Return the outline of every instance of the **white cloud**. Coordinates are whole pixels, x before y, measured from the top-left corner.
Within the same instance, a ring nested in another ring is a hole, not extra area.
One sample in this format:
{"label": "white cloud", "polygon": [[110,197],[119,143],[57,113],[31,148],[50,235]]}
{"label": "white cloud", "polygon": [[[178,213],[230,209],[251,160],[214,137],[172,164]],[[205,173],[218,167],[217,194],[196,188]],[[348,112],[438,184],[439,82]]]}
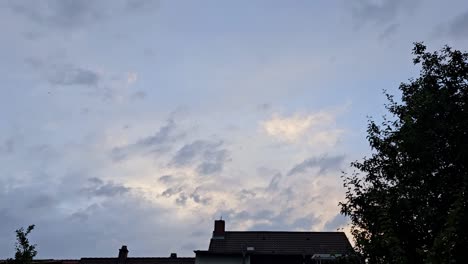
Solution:
{"label": "white cloud", "polygon": [[317,113],[305,114],[299,114],[297,113],[290,116],[280,116],[279,114],[275,114],[269,119],[260,123],[261,127],[266,134],[283,142],[294,143],[305,143],[316,146],[332,147],[336,144],[340,136],[344,133],[343,129],[336,128],[336,114],[332,112],[326,112],[322,111]]}

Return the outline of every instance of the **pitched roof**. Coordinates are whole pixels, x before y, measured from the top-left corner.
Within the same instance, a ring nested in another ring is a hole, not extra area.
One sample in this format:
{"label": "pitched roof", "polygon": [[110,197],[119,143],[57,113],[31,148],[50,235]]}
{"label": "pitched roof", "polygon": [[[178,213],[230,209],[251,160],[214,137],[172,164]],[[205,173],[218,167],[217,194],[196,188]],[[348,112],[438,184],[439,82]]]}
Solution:
{"label": "pitched roof", "polygon": [[[127,259],[126,257],[125,264],[195,264],[195,258],[185,257],[168,258],[162,257],[132,257]],[[80,264],[117,264],[117,258],[83,258],[80,260]]]}
{"label": "pitched roof", "polygon": [[[260,254],[293,255],[300,255],[304,254],[308,255],[319,254],[348,254],[352,252],[352,248],[346,236],[343,232],[281,232],[259,231],[249,231],[243,232],[231,231],[227,231],[223,238],[217,238],[211,239],[208,251],[204,251],[204,253],[225,254],[235,254],[239,253]],[[197,253],[203,253],[203,251],[197,251]]]}

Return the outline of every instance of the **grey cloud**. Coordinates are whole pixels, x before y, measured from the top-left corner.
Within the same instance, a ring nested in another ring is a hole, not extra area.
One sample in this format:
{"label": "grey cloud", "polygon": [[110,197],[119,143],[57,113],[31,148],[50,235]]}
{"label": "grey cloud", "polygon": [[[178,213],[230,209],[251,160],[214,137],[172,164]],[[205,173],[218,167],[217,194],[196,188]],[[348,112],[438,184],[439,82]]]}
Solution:
{"label": "grey cloud", "polygon": [[93,25],[102,21],[108,19],[124,14],[139,13],[143,12],[154,11],[159,5],[158,1],[142,0],[115,0],[110,3],[105,1],[83,0],[78,1],[72,0],[59,0],[37,1],[14,0],[7,2],[7,6],[15,13],[39,25],[49,28],[53,28],[63,30],[68,30]]}
{"label": "grey cloud", "polygon": [[33,209],[45,208],[49,208],[53,206],[59,202],[53,197],[49,195],[45,194],[39,194],[33,198],[27,203],[26,207],[30,209],[35,208]]}
{"label": "grey cloud", "polygon": [[392,23],[380,34],[379,38],[381,41],[386,39],[390,37],[395,34],[400,26],[398,23]]}
{"label": "grey cloud", "polygon": [[[19,185],[12,186],[0,178],[0,218],[2,223],[0,227],[0,259],[11,257],[15,254],[12,246],[15,239],[14,232],[17,228],[31,224],[37,224],[31,240],[39,245],[39,258],[80,258],[85,251],[87,255],[105,257],[114,256],[117,249],[123,244],[130,245],[130,249],[133,255],[164,255],[173,250],[183,254],[192,256],[194,247],[183,250],[179,237],[186,237],[185,243],[197,243],[200,237],[190,237],[186,235],[193,231],[192,227],[195,223],[178,222],[168,210],[161,208],[144,198],[137,192],[124,192],[120,200],[114,197],[100,196],[100,203],[93,203],[89,196],[82,194],[82,186],[91,185],[96,190],[100,186],[93,186],[107,183],[97,177],[89,180],[83,177],[76,177],[62,180],[68,184],[61,185],[52,177],[39,177],[36,181],[32,181]],[[165,236],[164,240],[152,238]],[[45,192],[38,194],[38,189]]]}
{"label": "grey cloud", "polygon": [[368,23],[383,24],[389,23],[395,20],[399,13],[410,10],[414,8],[417,1],[393,0],[383,0],[379,1],[367,0],[357,0],[355,1],[346,1],[346,5],[347,4],[351,5],[351,10],[353,17],[357,24],[364,24]]}
{"label": "grey cloud", "polygon": [[236,195],[238,196],[240,200],[248,199],[252,198],[256,196],[256,192],[252,190],[243,189]]}
{"label": "grey cloud", "polygon": [[106,16],[104,6],[99,6],[98,1],[86,0],[77,1],[71,0],[51,0],[47,1],[10,1],[9,4],[10,9],[16,13],[25,17],[33,22],[46,26],[51,27],[67,28],[80,26],[86,24],[98,21]]}
{"label": "grey cloud", "polygon": [[335,231],[339,228],[343,226],[347,223],[349,219],[341,214],[337,214],[334,218],[328,221],[325,225],[324,229],[327,231]]}
{"label": "grey cloud", "polygon": [[223,167],[223,165],[222,161],[219,160],[215,162],[203,162],[199,165],[197,167],[196,171],[200,174],[206,175],[216,173],[222,171]]}
{"label": "grey cloud", "polygon": [[131,95],[131,99],[136,100],[141,100],[147,97],[147,96],[146,92],[142,91],[138,91],[136,92]]}
{"label": "grey cloud", "polygon": [[158,181],[166,184],[172,182],[174,180],[174,176],[170,175],[164,175],[160,177],[159,177]]}
{"label": "grey cloud", "polygon": [[104,183],[101,179],[96,177],[91,177],[93,178],[89,178],[88,181],[94,184],[100,185]]}
{"label": "grey cloud", "polygon": [[213,142],[202,140],[198,140],[184,146],[178,150],[176,154],[173,158],[171,163],[177,166],[182,166],[186,165],[190,163],[198,156],[202,155],[207,150],[219,147],[223,143],[219,142]]}
{"label": "grey cloud", "polygon": [[130,155],[135,154],[157,154],[166,152],[170,150],[174,142],[185,135],[182,133],[177,133],[176,124],[172,119],[169,119],[166,124],[159,129],[154,135],[141,139],[135,143],[122,147],[118,147],[113,149],[111,155],[115,161],[119,161],[125,159]]}
{"label": "grey cloud", "polygon": [[13,138],[9,138],[4,141],[2,146],[0,146],[0,153],[11,154],[15,151],[15,146],[16,144],[14,139]]}
{"label": "grey cloud", "polygon": [[315,158],[311,158],[307,159],[300,163],[296,165],[288,172],[288,176],[305,172],[311,168],[319,168],[319,174],[321,174],[329,170],[336,169],[338,169],[344,160],[344,156],[340,154],[340,156],[329,157]]}
{"label": "grey cloud", "polygon": [[270,103],[265,103],[258,105],[257,108],[259,111],[267,111],[271,110],[272,106]]}
{"label": "grey cloud", "polygon": [[200,190],[198,187],[191,195],[190,193],[190,198],[196,203],[204,205],[208,205],[210,203],[211,199],[212,198],[206,197],[202,197],[201,193],[200,195]]}
{"label": "grey cloud", "polygon": [[125,6],[128,11],[134,11],[132,12],[138,11],[136,12],[145,11],[152,11],[160,7],[160,1],[156,0],[127,0]]}
{"label": "grey cloud", "polygon": [[93,186],[81,189],[84,190],[82,191],[92,196],[102,196],[111,197],[124,194],[130,191],[130,188],[126,187],[122,185],[116,184],[112,182],[104,183],[101,179],[97,178],[92,178],[88,180],[92,183]]}
{"label": "grey cloud", "polygon": [[188,199],[188,196],[184,193],[180,193],[178,198],[176,200],[176,204],[181,206],[185,206]]}
{"label": "grey cloud", "polygon": [[182,244],[182,249],[187,250],[194,250],[192,249],[196,248],[197,245],[194,243],[187,243],[183,245]]}
{"label": "grey cloud", "polygon": [[[242,223],[248,221],[260,222],[252,226],[249,230],[267,230],[282,231],[286,230],[309,229],[315,224],[319,222],[319,219],[312,214],[302,217],[288,221],[293,210],[292,208],[286,208],[281,211],[277,213],[271,210],[266,209],[255,211],[250,211],[244,210],[240,211],[228,210],[222,210],[217,212],[216,215],[220,215],[224,218],[222,219],[226,219],[230,222],[235,222]],[[269,223],[264,223],[266,219]]]}
{"label": "grey cloud", "polygon": [[58,85],[66,85],[64,86],[72,85],[76,85],[95,86],[99,83],[100,77],[97,73],[93,71],[88,69],[80,68],[70,65],[64,65],[62,66],[56,66],[52,73],[48,76],[48,80],[51,84]]}
{"label": "grey cloud", "polygon": [[75,85],[82,86],[97,86],[102,77],[96,72],[90,69],[67,63],[59,63],[52,61],[49,59],[32,58],[28,58],[24,61],[42,75],[50,84],[54,85],[71,86]]}
{"label": "grey cloud", "polygon": [[197,230],[192,232],[191,231],[190,236],[195,237],[200,237],[207,234],[208,232],[205,230]]}
{"label": "grey cloud", "polygon": [[274,191],[278,189],[279,181],[280,181],[282,176],[280,175],[282,174],[278,173],[274,175],[271,180],[267,188],[267,190]]}
{"label": "grey cloud", "polygon": [[217,173],[222,171],[224,164],[228,159],[228,153],[226,149],[221,149],[223,142],[216,142],[204,140],[198,140],[185,145],[176,152],[170,163],[172,165],[179,167],[191,165],[197,162],[196,170],[199,174],[206,175]]}
{"label": "grey cloud", "polygon": [[457,39],[468,38],[468,10],[463,13],[455,17],[448,25],[447,33],[451,36]]}
{"label": "grey cloud", "polygon": [[310,215],[308,216],[296,219],[293,223],[292,226],[295,228],[305,229],[309,229],[320,220],[312,215]]}
{"label": "grey cloud", "polygon": [[170,197],[181,192],[182,192],[183,188],[180,186],[176,187],[171,187],[163,191],[161,195],[165,197]]}

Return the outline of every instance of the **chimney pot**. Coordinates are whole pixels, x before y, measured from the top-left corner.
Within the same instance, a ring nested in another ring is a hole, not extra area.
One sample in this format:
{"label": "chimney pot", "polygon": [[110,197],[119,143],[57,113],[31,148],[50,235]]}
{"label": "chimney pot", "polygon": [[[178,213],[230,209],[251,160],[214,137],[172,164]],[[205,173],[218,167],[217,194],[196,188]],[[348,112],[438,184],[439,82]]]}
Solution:
{"label": "chimney pot", "polygon": [[128,254],[129,251],[128,250],[126,245],[123,245],[119,251],[118,260],[118,264],[125,264]]}
{"label": "chimney pot", "polygon": [[214,225],[213,238],[223,239],[225,235],[225,221],[221,219],[219,220],[215,220]]}

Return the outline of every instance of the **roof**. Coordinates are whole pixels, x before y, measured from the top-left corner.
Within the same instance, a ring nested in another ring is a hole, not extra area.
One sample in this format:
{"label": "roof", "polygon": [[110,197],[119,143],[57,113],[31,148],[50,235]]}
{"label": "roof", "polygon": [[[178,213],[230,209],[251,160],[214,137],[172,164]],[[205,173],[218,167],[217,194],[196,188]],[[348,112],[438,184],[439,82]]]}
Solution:
{"label": "roof", "polygon": [[[31,262],[34,264],[77,264],[79,263],[79,259],[35,259]],[[7,260],[0,260],[0,263],[7,263]]]}
{"label": "roof", "polygon": [[[185,257],[177,257],[173,258],[161,257],[130,257],[125,259],[125,264],[195,264],[195,258]],[[118,258],[81,258],[80,264],[117,264]]]}
{"label": "roof", "polygon": [[219,238],[211,239],[208,251],[196,251],[196,253],[215,254],[240,254],[244,253],[253,254],[297,255],[330,254],[348,254],[352,252],[352,248],[344,232],[285,232],[263,231],[226,231],[224,238]]}

